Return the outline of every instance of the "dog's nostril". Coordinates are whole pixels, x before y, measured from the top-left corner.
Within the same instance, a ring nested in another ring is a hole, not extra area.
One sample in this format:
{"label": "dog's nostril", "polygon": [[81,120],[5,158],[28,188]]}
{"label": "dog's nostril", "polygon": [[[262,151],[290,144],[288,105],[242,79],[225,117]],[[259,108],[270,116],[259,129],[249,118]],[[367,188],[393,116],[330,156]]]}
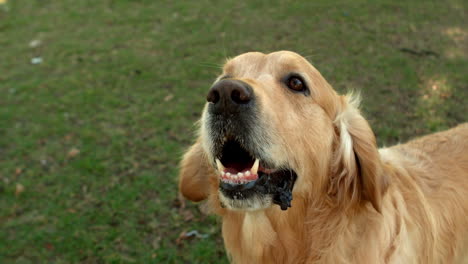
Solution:
{"label": "dog's nostril", "polygon": [[235,103],[240,104],[244,104],[249,102],[250,101],[250,97],[248,93],[241,88],[242,89],[237,89],[233,90],[231,94],[231,98]]}
{"label": "dog's nostril", "polygon": [[207,101],[215,104],[219,101],[220,97],[219,93],[216,89],[212,89],[208,94],[207,97]]}
{"label": "dog's nostril", "polygon": [[222,112],[227,112],[238,111],[238,107],[242,105],[246,105],[254,99],[253,89],[247,84],[241,81],[235,80],[221,80],[214,85],[209,91],[206,97],[208,102],[213,104],[209,107],[215,111]]}

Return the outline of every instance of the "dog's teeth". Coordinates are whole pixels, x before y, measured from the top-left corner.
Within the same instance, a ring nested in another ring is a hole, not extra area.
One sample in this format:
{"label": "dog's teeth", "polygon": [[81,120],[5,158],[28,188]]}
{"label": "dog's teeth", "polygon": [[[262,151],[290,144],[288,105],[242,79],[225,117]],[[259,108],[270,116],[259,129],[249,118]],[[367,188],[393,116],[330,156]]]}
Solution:
{"label": "dog's teeth", "polygon": [[243,173],[240,172],[237,174],[238,178],[242,178],[243,177]]}
{"label": "dog's teeth", "polygon": [[258,171],[259,165],[259,159],[256,159],[251,169],[251,173],[254,175],[256,175]]}
{"label": "dog's teeth", "polygon": [[225,167],[224,167],[219,159],[216,159],[216,162],[218,171],[223,172],[225,171]]}
{"label": "dog's teeth", "polygon": [[250,176],[251,174],[251,172],[249,171],[247,171],[244,173],[246,177]]}
{"label": "dog's teeth", "polygon": [[225,172],[221,171],[220,174],[222,178],[225,178],[226,177]]}
{"label": "dog's teeth", "polygon": [[226,177],[230,178],[231,177],[231,173],[228,172],[224,175],[226,175]]}

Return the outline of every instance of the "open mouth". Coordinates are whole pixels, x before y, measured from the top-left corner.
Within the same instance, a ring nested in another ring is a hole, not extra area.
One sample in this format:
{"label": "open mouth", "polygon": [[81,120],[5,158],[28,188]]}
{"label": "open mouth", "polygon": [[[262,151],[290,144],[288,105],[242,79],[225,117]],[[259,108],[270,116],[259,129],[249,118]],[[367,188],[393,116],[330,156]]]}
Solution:
{"label": "open mouth", "polygon": [[249,199],[270,196],[273,203],[280,205],[281,209],[284,210],[291,206],[292,194],[292,189],[297,176],[293,170],[289,169],[278,169],[270,168],[261,159],[252,155],[248,150],[235,140],[229,140],[224,143],[221,153],[221,157],[216,159],[217,168],[220,179],[220,192],[227,198],[234,200],[247,200]]}
{"label": "open mouth", "polygon": [[225,143],[223,147],[221,160],[216,158],[217,168],[220,173],[221,181],[230,184],[245,184],[258,179],[259,159],[254,159],[249,152],[248,152],[243,148],[235,141],[232,140]]}

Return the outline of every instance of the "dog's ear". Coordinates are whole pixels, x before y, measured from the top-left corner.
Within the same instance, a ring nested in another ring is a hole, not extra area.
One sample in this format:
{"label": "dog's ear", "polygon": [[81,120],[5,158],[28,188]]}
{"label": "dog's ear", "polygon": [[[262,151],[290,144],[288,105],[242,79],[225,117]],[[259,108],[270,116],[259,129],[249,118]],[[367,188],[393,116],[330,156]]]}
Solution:
{"label": "dog's ear", "polygon": [[376,142],[375,136],[368,123],[360,113],[358,109],[359,98],[351,95],[341,97],[341,107],[334,121],[337,137],[337,143],[335,147],[335,153],[332,177],[329,192],[335,195],[338,199],[340,203],[352,204],[352,201],[366,200],[370,202],[377,211],[381,212],[381,204],[382,198],[387,186],[387,180],[382,170],[382,164]]}
{"label": "dog's ear", "polygon": [[199,140],[198,140],[184,155],[180,165],[179,184],[179,190],[185,198],[196,202],[204,200],[209,196],[209,182],[210,175],[214,173],[214,169],[209,164],[208,160]]}

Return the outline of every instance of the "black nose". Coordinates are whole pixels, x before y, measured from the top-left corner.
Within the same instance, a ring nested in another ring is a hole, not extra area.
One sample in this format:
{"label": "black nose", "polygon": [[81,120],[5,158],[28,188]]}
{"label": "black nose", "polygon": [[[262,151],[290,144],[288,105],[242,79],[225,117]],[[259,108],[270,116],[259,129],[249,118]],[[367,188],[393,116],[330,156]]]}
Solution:
{"label": "black nose", "polygon": [[227,79],[229,80],[222,80],[216,83],[210,90],[207,96],[207,101],[214,104],[215,110],[222,112],[232,112],[238,110],[240,106],[245,105],[252,101],[253,97],[253,90],[250,85],[244,82],[237,80]]}

